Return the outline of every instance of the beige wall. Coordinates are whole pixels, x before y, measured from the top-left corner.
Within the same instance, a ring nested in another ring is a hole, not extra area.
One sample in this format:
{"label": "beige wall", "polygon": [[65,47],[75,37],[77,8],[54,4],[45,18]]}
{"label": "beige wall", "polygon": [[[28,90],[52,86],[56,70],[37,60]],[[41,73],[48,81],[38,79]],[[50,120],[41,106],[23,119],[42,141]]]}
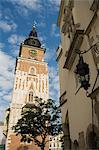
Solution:
{"label": "beige wall", "polygon": [[[92,122],[92,106],[91,102],[92,102],[91,98],[86,96],[86,92],[84,89],[80,89],[78,93],[75,95],[76,92],[80,85],[79,82],[77,85],[76,82],[75,74],[74,72],[79,59],[79,56],[77,55],[70,69],[63,68],[64,65],[67,58],[68,54],[66,56],[66,50],[68,53],[69,48],[73,41],[68,38],[68,32],[65,33],[67,34],[62,33],[62,28],[64,24],[64,15],[65,15],[64,10],[68,5],[69,0],[64,0],[64,4],[61,3],[62,7],[60,10],[58,20],[58,24],[60,28],[60,31],[61,41],[59,49],[57,51],[57,59],[59,55],[62,48],[62,53],[60,57],[57,62],[58,62],[59,68],[60,89],[60,96],[61,94],[61,97],[65,90],[66,92],[65,98],[67,98],[67,101],[61,106],[62,118],[62,123],[64,124],[65,122],[67,110],[68,110],[69,119],[70,135],[72,142],[76,139],[78,142],[82,132],[84,135],[85,141],[86,139],[86,135],[88,127]],[[77,24],[81,25],[79,27],[75,29],[75,33],[77,29],[80,30],[84,30],[85,34],[83,36],[83,40],[81,44],[80,49],[82,51],[89,49],[91,45],[95,44],[99,39],[99,15],[98,17],[99,12],[96,13],[97,17],[94,20],[93,17],[95,13],[94,11],[90,10],[91,5],[91,1],[86,0],[80,1],[74,0],[74,4],[72,8],[72,15],[74,20],[75,28],[76,24]],[[97,61],[96,63],[96,58],[99,59],[99,55],[94,57],[92,56],[94,56],[92,51],[90,51],[83,55],[84,60],[88,65],[89,63],[90,73],[90,83],[91,85],[87,92],[91,93],[92,92],[92,88],[96,78],[97,74],[97,67],[99,66],[99,62]],[[99,123],[95,113],[94,111],[94,122],[96,127],[98,128]],[[99,85],[99,78],[98,80],[95,87],[96,89]],[[99,93],[95,96],[97,97],[97,101],[99,101]],[[93,41],[88,41],[93,37]],[[65,25],[69,23],[65,21]],[[70,25],[71,27],[71,21],[70,23],[69,21]],[[95,100],[94,103],[95,105]]]}

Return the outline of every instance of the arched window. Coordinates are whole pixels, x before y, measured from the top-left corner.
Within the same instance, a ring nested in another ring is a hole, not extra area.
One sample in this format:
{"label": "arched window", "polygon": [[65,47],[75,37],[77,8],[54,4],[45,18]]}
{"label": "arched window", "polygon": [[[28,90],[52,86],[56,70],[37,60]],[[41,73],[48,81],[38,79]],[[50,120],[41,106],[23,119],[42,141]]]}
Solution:
{"label": "arched window", "polygon": [[91,131],[90,131],[88,135],[88,145],[90,149],[97,149],[97,137],[95,132]]}
{"label": "arched window", "polygon": [[88,149],[92,150],[95,149],[93,150],[98,150],[99,148],[99,139],[98,134],[99,136],[99,131],[97,127],[97,126],[90,124],[87,129],[86,136],[86,143],[88,147]]}
{"label": "arched window", "polygon": [[32,90],[29,94],[29,102],[33,102],[33,93]]}
{"label": "arched window", "polygon": [[34,67],[30,67],[29,72],[29,74],[34,75],[36,75],[36,68]]}

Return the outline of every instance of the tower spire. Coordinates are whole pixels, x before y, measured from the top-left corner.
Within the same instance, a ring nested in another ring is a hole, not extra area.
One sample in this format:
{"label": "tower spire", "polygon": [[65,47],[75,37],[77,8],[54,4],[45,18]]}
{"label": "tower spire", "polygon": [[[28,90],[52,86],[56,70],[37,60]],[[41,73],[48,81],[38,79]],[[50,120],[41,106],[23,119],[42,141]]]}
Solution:
{"label": "tower spire", "polygon": [[24,44],[27,45],[36,47],[40,48],[41,46],[41,44],[38,38],[36,28],[36,23],[34,21],[31,32],[30,31],[29,36],[24,42]]}
{"label": "tower spire", "polygon": [[37,23],[35,22],[37,21],[33,21],[33,25],[32,28],[36,28]]}

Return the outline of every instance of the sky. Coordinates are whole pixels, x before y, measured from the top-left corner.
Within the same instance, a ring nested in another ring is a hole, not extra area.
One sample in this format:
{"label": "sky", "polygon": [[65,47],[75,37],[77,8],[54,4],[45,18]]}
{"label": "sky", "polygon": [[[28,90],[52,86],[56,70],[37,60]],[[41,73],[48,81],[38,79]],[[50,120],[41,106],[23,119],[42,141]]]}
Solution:
{"label": "sky", "polygon": [[45,60],[48,62],[49,76],[49,86],[50,98],[54,99],[54,100],[58,101],[59,97],[59,84],[58,69],[56,59],[56,50],[60,42],[60,37],[59,30],[57,26],[57,21],[59,9],[60,0],[0,0],[0,52],[0,121],[4,121],[4,115],[5,109],[9,107],[10,106],[13,89],[14,73],[16,57],[18,56],[20,45],[28,36],[32,28],[34,22],[35,22],[37,30],[38,36],[42,44],[42,46],[46,48]]}

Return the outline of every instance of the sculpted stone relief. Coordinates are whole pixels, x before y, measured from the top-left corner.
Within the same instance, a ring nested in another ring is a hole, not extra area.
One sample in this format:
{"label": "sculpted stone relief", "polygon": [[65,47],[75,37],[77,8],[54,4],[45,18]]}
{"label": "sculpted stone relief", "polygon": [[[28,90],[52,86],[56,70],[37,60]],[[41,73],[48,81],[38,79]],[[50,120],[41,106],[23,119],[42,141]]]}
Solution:
{"label": "sculpted stone relief", "polygon": [[80,23],[75,24],[74,22],[72,10],[74,6],[74,0],[69,0],[67,5],[65,6],[64,10],[64,14],[63,21],[62,30],[61,30],[64,35],[68,34],[68,38],[70,38],[71,42],[73,38],[76,31],[76,29],[80,27]]}
{"label": "sculpted stone relief", "polygon": [[74,29],[72,28],[74,28],[73,21],[72,9],[67,6],[66,5],[64,11],[64,15],[63,22],[62,31],[64,34],[65,36],[68,32],[70,35],[70,31],[71,33]]}

